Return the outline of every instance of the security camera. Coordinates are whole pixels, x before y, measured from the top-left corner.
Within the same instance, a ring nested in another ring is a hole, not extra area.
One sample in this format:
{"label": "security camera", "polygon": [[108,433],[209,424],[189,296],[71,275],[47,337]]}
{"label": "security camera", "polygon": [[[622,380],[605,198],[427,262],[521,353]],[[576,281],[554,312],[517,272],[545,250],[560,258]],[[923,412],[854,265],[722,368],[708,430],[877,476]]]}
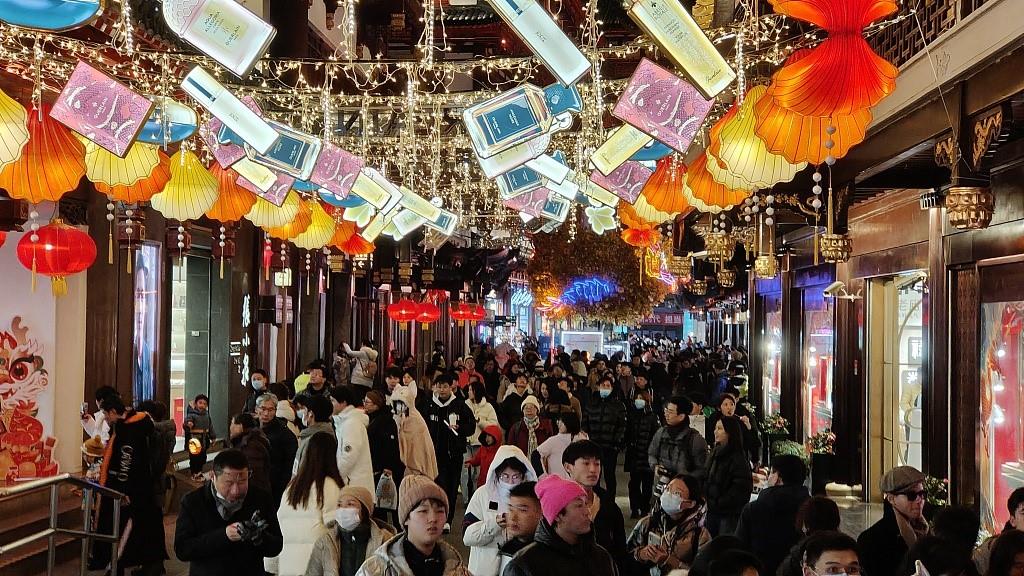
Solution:
{"label": "security camera", "polygon": [[845,284],[841,281],[835,281],[826,287],[823,291],[823,296],[830,298],[834,298],[846,293]]}

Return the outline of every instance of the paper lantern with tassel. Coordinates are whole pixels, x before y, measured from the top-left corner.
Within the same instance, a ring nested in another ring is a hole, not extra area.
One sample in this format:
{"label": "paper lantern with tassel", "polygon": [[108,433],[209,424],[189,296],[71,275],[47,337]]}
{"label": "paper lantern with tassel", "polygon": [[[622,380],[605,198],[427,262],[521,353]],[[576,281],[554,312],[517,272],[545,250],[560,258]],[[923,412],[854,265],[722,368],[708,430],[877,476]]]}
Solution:
{"label": "paper lantern with tassel", "polygon": [[687,182],[685,186],[695,200],[699,200],[708,206],[721,210],[738,204],[751,194],[750,190],[728,188],[715,181],[706,168],[708,159],[706,154],[701,154],[689,167]]}
{"label": "paper lantern with tassel", "polygon": [[408,322],[415,320],[419,311],[416,303],[408,299],[403,298],[398,301],[387,306],[386,312],[389,318],[394,321],[399,323],[399,327],[403,330],[407,328]]}
{"label": "paper lantern with tassel", "polygon": [[217,179],[212,176],[192,152],[185,150],[180,150],[171,157],[169,164],[171,176],[163,191],[153,196],[150,204],[166,218],[180,220],[189,220],[199,218],[214,205],[217,199],[219,187]]}
{"label": "paper lantern with tassel", "polygon": [[170,159],[163,151],[158,149],[157,153],[159,161],[148,177],[144,178],[129,186],[122,185],[110,186],[101,182],[93,182],[97,191],[106,195],[113,199],[130,204],[148,201],[156,194],[163,190],[171,176],[169,165]]}
{"label": "paper lantern with tassel", "polygon": [[649,227],[655,224],[640,217],[639,216],[634,206],[626,202],[620,202],[618,206],[618,216],[620,221],[624,227],[632,228]]}
{"label": "paper lantern with tassel", "polygon": [[676,214],[660,211],[651,206],[648,202],[645,196],[641,194],[633,205],[633,208],[637,216],[647,222],[654,224],[659,224],[673,219]]}
{"label": "paper lantern with tassel", "polygon": [[135,142],[129,149],[123,159],[89,140],[82,139],[85,151],[86,178],[95,183],[102,183],[110,187],[117,186],[131,186],[150,176],[161,160],[156,145]]}
{"label": "paper lantern with tassel", "polygon": [[465,322],[472,318],[472,311],[466,303],[461,302],[454,306],[449,305],[449,314],[452,319],[456,320],[459,326],[464,326]]}
{"label": "paper lantern with tassel", "polygon": [[24,147],[29,140],[27,112],[23,106],[5,93],[0,90],[0,169],[21,157]]}
{"label": "paper lantern with tassel", "polygon": [[418,304],[416,320],[421,326],[422,330],[427,330],[430,324],[439,320],[441,315],[440,310],[436,304],[428,301],[425,301]]}
{"label": "paper lantern with tassel", "polygon": [[4,244],[6,240],[7,236],[7,232],[5,231],[0,231],[0,246],[1,248]]}
{"label": "paper lantern with tassel", "polygon": [[217,162],[213,162],[208,170],[216,178],[219,184],[219,195],[215,204],[205,213],[209,218],[222,222],[235,222],[241,219],[251,210],[257,199],[256,195],[237,184],[238,173],[229,168],[224,168]]}
{"label": "paper lantern with tassel", "polygon": [[477,322],[483,321],[486,317],[486,311],[483,306],[477,303],[470,305],[470,312],[471,310],[470,320]]}
{"label": "paper lantern with tassel", "polygon": [[299,207],[295,215],[291,221],[282,226],[265,228],[266,232],[272,237],[284,240],[291,240],[304,232],[310,225],[312,221],[312,210],[307,201],[300,201]]}
{"label": "paper lantern with tassel", "polygon": [[49,116],[51,105],[43,103],[41,117],[37,110],[30,111],[28,118],[29,139],[18,159],[6,165],[0,173],[0,187],[6,190],[12,198],[26,200],[33,204],[45,201],[57,201],[66,193],[77,188],[80,181],[85,172],[84,147],[69,129]]}
{"label": "paper lantern with tassel", "polygon": [[280,207],[262,198],[258,197],[250,210],[244,217],[255,225],[264,228],[271,228],[284,226],[293,220],[298,213],[302,202],[297,192],[293,190],[288,192]]}
{"label": "paper lantern with tassel", "polygon": [[[727,115],[711,129],[707,152],[708,160],[706,164],[709,173],[720,183],[730,188],[741,189],[767,188],[777,183],[791,181],[797,173],[806,167],[806,162],[793,164],[782,156],[769,151],[764,142],[755,134],[756,118],[753,108],[757,101],[764,96],[767,90],[766,86],[755,86],[748,91],[742,104],[733,107]],[[719,166],[737,179],[723,178],[715,174],[713,168]]]}
{"label": "paper lantern with tassel", "polygon": [[686,180],[686,166],[676,154],[672,154],[658,161],[656,169],[643,188],[642,193],[649,205],[659,211],[672,214],[677,214],[690,207],[682,193]]}
{"label": "paper lantern with tassel", "polygon": [[628,228],[621,233],[623,241],[632,246],[640,248],[648,248],[657,244],[660,239],[660,234],[654,228]]}
{"label": "paper lantern with tassel", "polygon": [[60,296],[67,293],[66,277],[86,270],[96,260],[97,248],[89,234],[68,225],[58,219],[33,232],[24,234],[17,246],[17,256],[20,263],[33,273],[31,289],[35,290],[35,273],[51,277],[53,295]]}
{"label": "paper lantern with tassel", "polygon": [[336,226],[335,220],[325,210],[317,200],[312,199],[305,202],[311,207],[311,222],[304,232],[292,239],[292,243],[298,247],[309,250],[318,249],[327,245],[333,238]]}

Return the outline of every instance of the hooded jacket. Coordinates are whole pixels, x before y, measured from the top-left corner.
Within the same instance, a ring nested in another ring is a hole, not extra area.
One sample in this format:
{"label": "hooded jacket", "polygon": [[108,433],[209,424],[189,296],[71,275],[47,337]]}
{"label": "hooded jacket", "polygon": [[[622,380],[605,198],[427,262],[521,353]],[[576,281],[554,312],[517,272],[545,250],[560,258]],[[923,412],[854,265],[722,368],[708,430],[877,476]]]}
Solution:
{"label": "hooded jacket", "polygon": [[345,353],[356,360],[351,377],[351,383],[365,387],[373,387],[373,379],[368,372],[368,364],[377,360],[378,356],[378,352],[367,346],[363,346],[356,350],[352,350],[346,342],[343,346]]}
{"label": "hooded jacket", "polygon": [[658,566],[664,575],[677,568],[689,568],[694,560],[699,548],[711,540],[710,534],[704,526],[704,512],[702,502],[699,507],[691,510],[677,522],[672,522],[670,517],[662,510],[660,505],[649,515],[639,520],[633,529],[627,541],[627,547],[634,560],[646,568],[653,567],[653,563],[640,559],[638,552],[650,543],[652,532],[660,536],[661,544],[669,553],[665,561]]}
{"label": "hooded jacket", "polygon": [[540,520],[534,542],[519,552],[508,565],[502,576],[544,576],[554,574],[561,576],[617,576],[618,572],[615,563],[608,551],[596,544],[592,533],[581,536],[577,544],[571,545],[565,542],[544,519]]}
{"label": "hooded jacket", "polygon": [[476,423],[476,432],[470,438],[470,444],[476,447],[480,445],[479,439],[480,434],[484,432],[487,427],[491,425],[496,425],[499,423],[494,406],[484,397],[478,402],[466,401],[467,405],[473,413]]}
{"label": "hooded jacket", "polygon": [[373,478],[373,471],[367,429],[369,418],[363,411],[348,405],[342,412],[333,416],[338,444],[337,458],[339,471],[345,484],[366,488],[371,494],[375,494],[375,484]]}
{"label": "hooded jacket", "polygon": [[395,417],[399,434],[399,447],[402,461],[405,465],[405,474],[418,473],[432,479],[437,477],[438,470],[434,446],[428,428],[424,419],[418,411],[415,404],[415,396],[404,387],[397,387],[392,397],[392,407],[398,402],[407,407],[407,413],[403,414],[396,413]]}
{"label": "hooded jacket", "polygon": [[518,447],[510,445],[497,447],[486,473],[486,482],[484,487],[475,491],[467,507],[463,524],[464,544],[470,547],[469,570],[475,576],[497,576],[501,562],[498,549],[505,540],[502,528],[497,523],[498,516],[508,511],[508,495],[502,493],[497,472],[497,468],[508,459],[513,458],[519,461],[527,470],[524,481],[536,481],[537,477],[530,462]]}
{"label": "hooded jacket", "polygon": [[[341,546],[338,540],[346,535],[340,528],[335,520],[331,520],[326,526],[326,532],[319,537],[315,544],[304,574],[308,576],[339,576],[339,567],[341,563]],[[394,528],[372,518],[369,520],[370,526],[370,533],[365,555],[369,559],[379,547],[386,541],[395,536]]]}
{"label": "hooded jacket", "polygon": [[811,497],[806,487],[802,485],[780,485],[767,488],[759,493],[757,499],[743,507],[735,533],[762,562],[766,574],[774,574],[790,550],[801,539],[801,534],[796,527],[796,516],[800,506]]}
{"label": "hooded jacket", "polygon": [[470,465],[481,468],[477,479],[477,487],[481,487],[487,482],[489,470],[496,453],[502,447],[503,437],[501,429],[497,424],[486,426],[486,428],[480,435],[487,435],[495,440],[489,447],[481,443],[474,456],[467,461]]}
{"label": "hooded jacket", "polygon": [[[403,546],[405,538],[404,532],[391,538],[375,550],[372,556],[368,557],[355,576],[415,576],[405,557]],[[436,545],[440,550],[445,565],[443,573],[444,576],[469,576],[460,556],[453,547],[440,539]]]}

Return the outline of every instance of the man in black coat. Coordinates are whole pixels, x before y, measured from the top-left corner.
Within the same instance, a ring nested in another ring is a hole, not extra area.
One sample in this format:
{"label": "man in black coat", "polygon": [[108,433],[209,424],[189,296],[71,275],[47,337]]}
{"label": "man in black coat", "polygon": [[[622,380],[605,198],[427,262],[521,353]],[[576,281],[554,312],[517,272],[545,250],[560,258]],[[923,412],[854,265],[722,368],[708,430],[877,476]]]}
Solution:
{"label": "man in black coat", "polygon": [[861,533],[858,539],[859,557],[865,573],[871,576],[895,576],[900,568],[909,549],[921,537],[927,534],[929,527],[923,515],[925,499],[924,474],[915,468],[908,466],[899,466],[887,472],[880,481],[880,488],[884,495],[883,518]]}
{"label": "man in black coat", "polygon": [[434,382],[432,398],[424,404],[423,412],[434,446],[438,469],[437,484],[443,488],[452,504],[448,507],[445,533],[449,531],[454,512],[468,438],[476,429],[476,421],[472,411],[461,398],[453,394],[453,381],[450,375],[445,374],[437,377]]}
{"label": "man in black coat", "polygon": [[594,541],[606,550],[615,560],[620,571],[626,573],[628,557],[623,515],[616,503],[614,493],[602,490],[597,485],[602,473],[601,447],[591,440],[581,440],[572,443],[563,451],[562,464],[572,480],[582,486],[586,496],[585,501],[593,524],[592,529]]}
{"label": "man in black coat", "polygon": [[747,504],[741,513],[735,534],[761,560],[766,574],[774,574],[792,547],[798,542],[802,535],[796,528],[796,516],[801,505],[811,497],[804,483],[807,472],[806,467],[800,457],[793,455],[779,455],[772,460],[772,471],[768,480],[770,486],[759,493],[756,500]]}
{"label": "man in black coat", "polygon": [[190,563],[189,576],[220,576],[232,574],[264,574],[263,558],[277,556],[282,549],[283,540],[276,513],[268,493],[249,487],[249,466],[244,454],[237,450],[229,449],[220,452],[214,460],[214,480],[205,484],[183,497],[177,521],[174,545],[177,558]]}
{"label": "man in black coat", "polygon": [[624,447],[626,440],[625,436],[627,421],[627,415],[624,403],[613,393],[613,384],[611,378],[605,377],[598,382],[598,390],[587,405],[582,421],[582,429],[588,434],[589,438],[601,446],[602,450],[601,464],[604,472],[605,488],[612,495],[617,494],[616,470],[618,454]]}
{"label": "man in black coat", "polygon": [[292,471],[298,444],[297,438],[283,419],[276,417],[278,399],[274,394],[266,393],[258,397],[256,403],[256,410],[262,431],[269,441],[270,447],[270,456],[269,465],[271,492],[271,497],[275,511],[279,506],[282,496],[292,476]]}

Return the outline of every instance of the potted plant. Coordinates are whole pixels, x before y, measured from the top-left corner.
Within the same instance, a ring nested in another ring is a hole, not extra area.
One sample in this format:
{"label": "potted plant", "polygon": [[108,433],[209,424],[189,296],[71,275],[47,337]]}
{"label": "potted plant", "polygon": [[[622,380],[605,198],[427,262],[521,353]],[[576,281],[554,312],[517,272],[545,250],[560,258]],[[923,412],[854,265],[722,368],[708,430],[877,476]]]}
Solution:
{"label": "potted plant", "polygon": [[771,448],[778,441],[786,440],[789,437],[788,422],[781,414],[776,413],[766,415],[761,426],[763,432],[767,440],[764,445],[768,450],[768,462],[776,454]]}
{"label": "potted plant", "polygon": [[949,479],[940,479],[929,475],[925,477],[924,486],[926,493],[925,509],[924,510],[925,517],[930,521],[936,512],[945,507],[949,506]]}
{"label": "potted plant", "polygon": [[808,450],[811,456],[812,495],[826,495],[826,486],[831,480],[832,463],[835,456],[834,448],[836,437],[830,428],[826,428],[808,438]]}

